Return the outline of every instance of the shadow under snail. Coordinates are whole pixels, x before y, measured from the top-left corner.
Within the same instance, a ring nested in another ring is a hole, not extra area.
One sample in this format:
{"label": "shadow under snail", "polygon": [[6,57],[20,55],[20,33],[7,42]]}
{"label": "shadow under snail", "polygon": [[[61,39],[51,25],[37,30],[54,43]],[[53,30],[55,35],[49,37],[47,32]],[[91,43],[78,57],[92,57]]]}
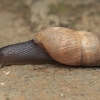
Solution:
{"label": "shadow under snail", "polygon": [[35,33],[35,34],[32,40],[29,41],[16,44],[14,44],[0,48],[0,67],[2,67],[6,65],[23,64],[37,64],[54,63],[58,63],[58,62],[62,64],[74,66],[100,66],[100,35],[89,32],[81,31],[75,31],[67,28],[57,27],[53,27],[45,29],[38,33]]}

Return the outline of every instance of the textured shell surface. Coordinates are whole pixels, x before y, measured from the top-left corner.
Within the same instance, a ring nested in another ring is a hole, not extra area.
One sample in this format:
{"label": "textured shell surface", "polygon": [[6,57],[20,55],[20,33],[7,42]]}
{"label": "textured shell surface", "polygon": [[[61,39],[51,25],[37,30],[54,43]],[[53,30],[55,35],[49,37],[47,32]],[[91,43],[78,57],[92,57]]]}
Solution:
{"label": "textured shell surface", "polygon": [[91,33],[89,32],[79,31],[75,31],[67,28],[57,27],[52,27],[50,28],[44,29],[44,30],[40,32],[35,34],[34,39],[35,41],[43,46],[53,59],[54,59],[59,62],[63,64],[69,65],[73,65],[78,66],[76,65],[91,66],[99,65],[100,61],[99,62],[100,58],[100,45],[99,40],[96,34]]}
{"label": "textured shell surface", "polygon": [[81,53],[82,51],[81,55],[82,53],[81,58],[81,65],[88,66],[99,66],[100,64],[100,44],[99,39],[97,35],[98,34],[96,34],[89,32],[82,31],[78,31],[80,37],[81,49]]}

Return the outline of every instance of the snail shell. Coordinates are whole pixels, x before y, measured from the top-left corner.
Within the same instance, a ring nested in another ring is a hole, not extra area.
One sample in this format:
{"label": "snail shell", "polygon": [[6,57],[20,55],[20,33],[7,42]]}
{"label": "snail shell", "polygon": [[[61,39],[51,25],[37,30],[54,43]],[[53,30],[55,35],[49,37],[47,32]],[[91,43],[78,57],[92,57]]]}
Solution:
{"label": "snail shell", "polygon": [[40,44],[45,48],[52,58],[59,62],[63,64],[69,65],[73,65],[78,66],[76,65],[91,66],[99,66],[100,64],[100,44],[98,36],[95,34],[90,32],[80,31],[74,31],[70,29],[66,28],[56,27],[51,27],[53,28],[49,28],[42,31],[36,34],[35,33],[34,39],[36,42],[36,43]]}

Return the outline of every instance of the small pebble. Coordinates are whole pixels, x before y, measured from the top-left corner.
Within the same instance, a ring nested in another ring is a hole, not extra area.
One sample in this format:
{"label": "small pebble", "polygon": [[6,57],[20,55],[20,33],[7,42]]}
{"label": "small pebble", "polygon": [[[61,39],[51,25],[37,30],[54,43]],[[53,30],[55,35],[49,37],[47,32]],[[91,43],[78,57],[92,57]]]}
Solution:
{"label": "small pebble", "polygon": [[61,93],[61,97],[64,97],[64,95],[65,94]]}
{"label": "small pebble", "polygon": [[2,86],[6,83],[0,83]]}
{"label": "small pebble", "polygon": [[6,75],[10,74],[10,71],[7,72],[3,71],[5,74]]}

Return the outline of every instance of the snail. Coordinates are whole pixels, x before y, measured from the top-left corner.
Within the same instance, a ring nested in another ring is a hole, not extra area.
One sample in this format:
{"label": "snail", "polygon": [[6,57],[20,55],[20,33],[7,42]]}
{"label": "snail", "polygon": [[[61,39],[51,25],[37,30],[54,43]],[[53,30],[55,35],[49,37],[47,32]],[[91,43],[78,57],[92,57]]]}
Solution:
{"label": "snail", "polygon": [[0,48],[0,67],[2,67],[6,65],[23,64],[34,64],[53,63],[59,63],[67,65],[76,66],[100,66],[100,35],[89,32],[81,31],[75,31],[71,29],[60,27],[53,27],[45,29],[38,33],[35,33],[32,40],[20,43],[14,44]]}

